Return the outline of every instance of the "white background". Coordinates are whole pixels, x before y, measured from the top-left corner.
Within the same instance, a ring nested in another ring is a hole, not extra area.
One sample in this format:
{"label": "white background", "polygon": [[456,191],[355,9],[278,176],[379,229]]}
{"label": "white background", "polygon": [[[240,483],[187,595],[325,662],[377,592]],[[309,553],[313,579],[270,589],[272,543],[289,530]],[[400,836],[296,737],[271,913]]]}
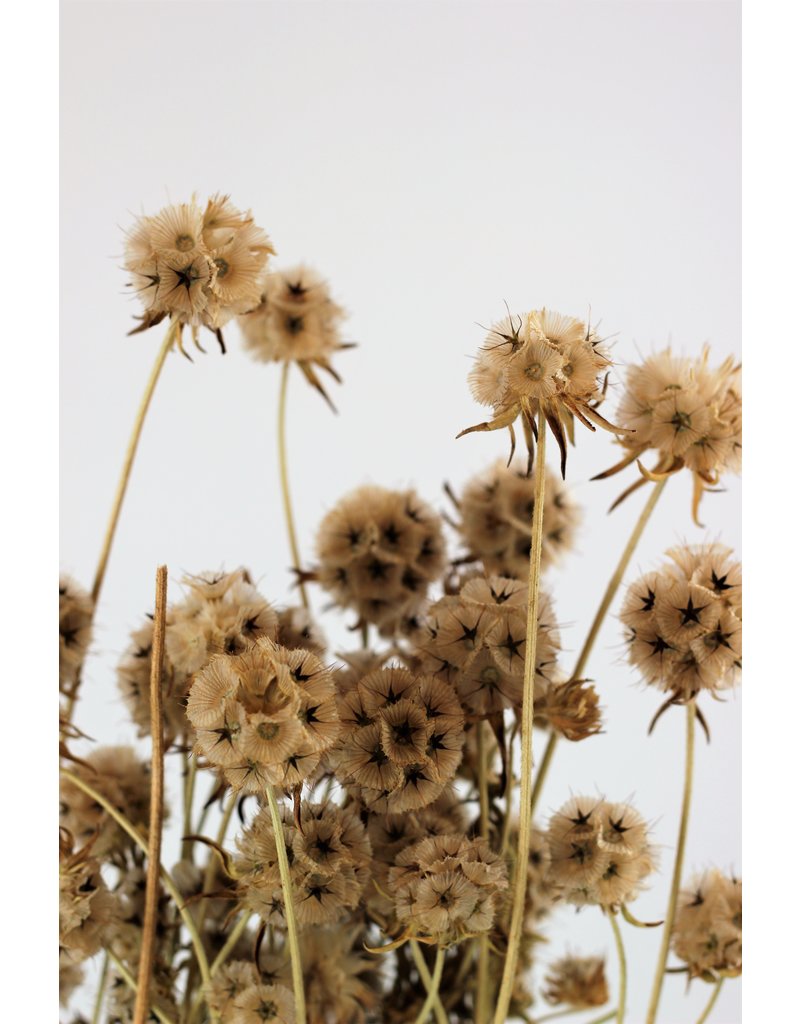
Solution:
{"label": "white background", "polygon": [[[388,486],[414,485],[443,510],[442,480],[458,485],[505,450],[506,434],[453,438],[482,416],[464,382],[484,324],[512,309],[544,305],[599,321],[622,364],[667,343],[692,354],[708,339],[718,360],[739,349],[739,14],[734,3],[455,4],[451,3],[172,3],[65,4],[62,13],[61,562],[89,585],[128,433],[159,340],[158,331],[126,339],[137,306],[126,294],[120,264],[123,230],[137,213],[221,189],[252,212],[274,239],[280,266],[306,259],[330,278],[336,296],[351,311],[347,334],[360,345],[336,362],[346,381],[336,392],[338,418],[296,378],[290,398],[290,470],[304,551],[323,512],[344,492],[368,479]],[[126,742],[133,735],[115,693],[114,666],[132,628],[151,604],[155,564],[167,561],[174,581],[182,572],[247,564],[276,603],[289,597],[288,550],[279,506],[274,430],[278,369],[249,362],[232,327],[225,358],[211,344],[193,363],[170,356],[154,400],[111,560],[77,724],[102,742]],[[608,712],[605,736],[559,750],[540,806],[554,810],[574,791],[632,799],[653,825],[663,858],[662,873],[634,908],[643,919],[662,916],[677,822],[682,763],[683,716],[667,714],[649,740],[645,731],[659,697],[642,689],[622,658],[620,625],[610,617],[589,667]],[[616,459],[611,438],[583,432],[570,456],[567,476],[586,512],[579,550],[552,581],[569,667],[643,499],[638,494],[609,517],[604,511],[630,476],[590,485],[587,478]],[[687,868],[740,867],[740,703],[706,704],[714,742],[700,745]],[[704,532],[690,524],[688,480],[671,481],[634,561],[636,570],[653,567],[672,543],[718,538],[739,549],[739,481],[703,501]],[[560,913],[550,928],[549,957],[570,949],[607,951],[612,979],[616,968],[608,924],[594,911]],[[643,1020],[659,935],[625,929],[631,963],[630,1024]],[[661,1024],[695,1021],[708,990],[672,977],[666,981]],[[712,1018],[720,1024],[739,1022],[739,982],[728,982]],[[335,613],[325,623],[338,647],[347,635]]]}

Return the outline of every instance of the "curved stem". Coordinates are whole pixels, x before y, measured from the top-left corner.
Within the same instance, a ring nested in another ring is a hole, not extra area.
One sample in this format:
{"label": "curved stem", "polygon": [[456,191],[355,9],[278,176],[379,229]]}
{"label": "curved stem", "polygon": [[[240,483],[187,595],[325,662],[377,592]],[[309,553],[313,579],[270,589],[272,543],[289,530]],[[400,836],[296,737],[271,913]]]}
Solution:
{"label": "curved stem", "polygon": [[533,737],[534,695],[543,517],[546,485],[545,462],[545,444],[547,424],[544,412],[540,410],[538,417],[538,430],[534,490],[534,506],[532,520],[526,645],[522,705],[521,742],[520,801],[517,851],[512,888],[512,911],[507,952],[494,1017],[494,1024],[505,1024],[515,982],[525,910],[531,819],[531,794],[533,763]]}
{"label": "curved stem", "polygon": [[[488,771],[485,726],[484,721],[477,721],[476,728],[478,775],[478,789],[480,812],[480,836],[488,842],[490,837],[488,783],[487,775]],[[482,933],[478,940],[478,962],[475,1013],[475,1024],[486,1024],[489,1017],[489,976],[490,956],[489,937],[487,933]]]}
{"label": "curved stem", "polygon": [[655,1024],[666,968],[680,886],[690,811],[694,756],[694,745],[695,703],[691,700],[687,706],[686,728],[685,773],[681,814],[674,866],[668,904],[655,976],[646,1020],[646,1024]]}
{"label": "curved stem", "polygon": [[295,1011],[297,1024],[305,1024],[306,1020],[305,998],[298,932],[295,915],[293,890],[280,810],[272,786],[266,785],[266,791],[275,838],[279,869],[284,899],[284,908],[287,930],[287,942],[289,947],[292,979],[295,1001]]}
{"label": "curved stem", "polygon": [[99,1024],[101,1015],[108,977],[110,961],[108,951],[105,951],[101,968],[100,978],[93,1009],[91,1024]]}
{"label": "curved stem", "polygon": [[155,934],[157,922],[161,849],[164,809],[164,747],[163,732],[162,679],[167,603],[167,567],[161,565],[156,572],[156,592],[150,680],[150,712],[152,747],[148,858],[144,911],[138,972],[138,987],[134,1010],[134,1024],[144,1024],[149,1013],[150,985],[155,954]]}
{"label": "curved stem", "polygon": [[438,993],[443,971],[445,952],[444,947],[438,946],[437,951],[433,974],[427,996],[422,1008],[416,1018],[415,1024],[425,1024],[438,998]]}
{"label": "curved stem", "polygon": [[709,1017],[715,1005],[721,990],[724,978],[720,978],[716,983],[709,999],[696,1024],[705,1024]]}
{"label": "curved stem", "polygon": [[[655,484],[627,542],[616,568],[610,580],[594,618],[570,679],[580,679],[585,669],[603,623],[646,526],[669,478],[665,478]],[[552,731],[547,750],[536,780],[535,800],[540,795],[559,735]]]}
{"label": "curved stem", "polygon": [[619,964],[619,983],[618,1002],[616,1014],[616,1024],[623,1024],[625,1016],[627,992],[627,964],[622,936],[615,913],[607,913],[609,918],[614,935]]}
{"label": "curved stem", "polygon": [[[430,993],[433,981],[432,977],[419,944],[416,940],[410,940],[410,946],[413,959],[427,993]],[[433,1009],[438,1024],[448,1024],[448,1018],[442,1005],[441,1000],[437,991]]]}
{"label": "curved stem", "polygon": [[[167,869],[161,864],[160,869],[162,883],[173,900],[191,939],[200,972],[205,983],[210,980],[208,961],[203,944],[193,918],[184,905],[184,900]],[[146,841],[126,816],[122,813],[92,786],[70,770],[61,767],[60,773],[99,804],[120,826],[147,856],[148,846]]]}
{"label": "curved stem", "polygon": [[289,361],[285,361],[283,365],[280,386],[277,430],[280,478],[283,507],[294,569],[298,576],[298,583],[303,606],[308,611],[310,607],[305,585],[300,574],[301,570],[299,549],[289,487],[286,436],[286,416],[288,375],[290,365]]}

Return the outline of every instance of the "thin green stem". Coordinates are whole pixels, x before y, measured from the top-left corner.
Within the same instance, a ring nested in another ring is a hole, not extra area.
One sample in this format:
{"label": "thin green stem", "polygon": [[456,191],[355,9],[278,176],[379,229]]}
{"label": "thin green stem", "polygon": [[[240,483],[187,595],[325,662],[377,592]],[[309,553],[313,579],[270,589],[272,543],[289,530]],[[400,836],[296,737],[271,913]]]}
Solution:
{"label": "thin green stem", "polygon": [[[161,864],[160,869],[161,878],[165,888],[169,893],[188,932],[193,945],[198,966],[205,983],[210,979],[208,962],[203,944],[193,918],[184,905],[184,901],[173,879],[165,867]],[[148,844],[133,824],[96,789],[68,769],[61,768],[60,773],[93,799],[112,817],[147,856]]]}
{"label": "thin green stem", "polygon": [[286,414],[288,385],[289,361],[283,363],[280,385],[277,434],[281,490],[284,514],[294,569],[297,575],[299,589],[303,606],[308,611],[310,607],[305,585],[301,575],[301,566],[298,542],[289,485],[286,434]]}
{"label": "thin green stem", "polygon": [[438,946],[430,987],[426,999],[420,1011],[415,1020],[415,1024],[426,1024],[433,1009],[438,999],[438,993],[443,971],[445,955],[445,951],[444,947]]}
{"label": "thin green stem", "polygon": [[608,916],[614,936],[618,956],[619,970],[619,981],[618,1004],[616,1012],[616,1024],[623,1024],[626,1010],[627,990],[627,964],[622,935],[617,919],[616,914],[609,912]]}
{"label": "thin green stem", "polygon": [[[128,986],[134,993],[138,992],[137,982],[122,962],[111,950],[107,950],[108,956],[113,963],[115,968]],[[161,1024],[174,1024],[171,1018],[155,1005],[151,1005],[150,1009]]]}
{"label": "thin green stem", "polygon": [[[485,731],[487,724],[479,720],[476,725],[478,780],[478,790],[480,813],[480,836],[488,842],[490,838],[488,781],[488,755]],[[486,1024],[489,1018],[489,982],[490,952],[489,937],[487,933],[482,933],[478,940],[478,966],[476,984],[475,1024]]]}
{"label": "thin green stem", "polygon": [[108,951],[104,951],[100,977],[92,1014],[91,1024],[99,1024],[101,1015],[108,977],[110,961]]}
{"label": "thin green stem", "polygon": [[[197,759],[185,751],[182,755],[185,775],[183,794],[183,835],[194,834],[192,824],[195,787],[197,768]],[[194,844],[190,841],[183,841],[182,846],[182,857],[193,863],[194,857]]]}
{"label": "thin green stem", "polygon": [[705,1024],[709,1017],[715,1005],[720,993],[724,978],[720,978],[715,984],[709,999],[696,1024]]}
{"label": "thin green stem", "polygon": [[[429,970],[419,943],[415,940],[411,940],[409,944],[411,949],[413,959],[427,993],[430,993],[433,982],[432,976]],[[448,1024],[448,1018],[443,1006],[437,990],[433,1009],[438,1024]]]}
{"label": "thin green stem", "polygon": [[281,816],[279,806],[272,787],[267,784],[266,791],[275,838],[279,869],[284,899],[284,908],[287,930],[287,942],[289,947],[292,979],[295,1001],[296,1024],[306,1024],[306,1010],[302,967],[298,932],[294,906],[294,896]]}
{"label": "thin green stem", "polygon": [[549,736],[545,751],[539,766],[536,777],[531,798],[531,819],[533,820],[538,802],[543,786],[555,749],[558,738],[558,734],[553,730]]}
{"label": "thin green stem", "polygon": [[[225,943],[211,964],[209,971],[210,977],[213,978],[219,968],[223,965],[245,931],[252,915],[246,912],[241,915],[239,920],[228,936]],[[194,997],[187,1018],[188,1022],[194,1020],[203,1000],[203,991],[199,988]]]}
{"label": "thin green stem", "polygon": [[521,744],[520,801],[517,851],[512,888],[512,911],[507,952],[494,1017],[494,1024],[505,1024],[515,983],[526,903],[531,822],[531,792],[533,768],[534,681],[535,677],[543,517],[546,485],[545,460],[545,445],[547,424],[544,412],[540,410],[538,417],[538,434],[534,486],[534,505],[532,518],[528,607],[522,705]]}
{"label": "thin green stem", "polygon": [[[229,798],[224,810],[216,836],[216,846],[223,847],[233,812],[237,803],[238,795],[235,791],[231,791]],[[202,892],[206,893],[212,891],[216,866],[216,853],[213,849],[209,849],[204,878]],[[202,900],[198,913],[197,924],[201,931],[208,911],[209,900]]]}
{"label": "thin green stem", "polygon": [[507,769],[506,785],[504,794],[505,810],[500,850],[501,856],[505,858],[510,838],[512,819],[512,802],[514,783],[513,760],[513,748],[517,730],[515,722],[509,735],[508,744],[508,750],[506,759]]}
{"label": "thin green stem", "polygon": [[694,759],[695,703],[692,699],[687,705],[686,727],[685,766],[684,784],[680,823],[670,893],[655,976],[646,1020],[646,1024],[652,1024],[656,1021],[666,968],[680,887],[690,812],[692,789]]}

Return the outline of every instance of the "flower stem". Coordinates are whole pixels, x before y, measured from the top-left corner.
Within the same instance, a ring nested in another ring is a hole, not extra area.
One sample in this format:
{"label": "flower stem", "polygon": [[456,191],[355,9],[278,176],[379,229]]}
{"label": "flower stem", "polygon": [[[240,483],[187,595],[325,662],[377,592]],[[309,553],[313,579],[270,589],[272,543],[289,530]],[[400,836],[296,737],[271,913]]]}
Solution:
{"label": "flower stem", "polygon": [[619,964],[619,982],[618,1003],[616,1013],[616,1024],[623,1024],[625,1016],[627,993],[627,964],[622,935],[615,913],[609,912],[608,915],[614,935]]}
{"label": "flower stem", "polygon": [[[413,958],[421,979],[425,987],[426,992],[430,993],[433,981],[432,977],[419,944],[416,940],[410,940],[410,946]],[[438,1024],[448,1024],[448,1018],[442,1004],[437,990],[433,1009]]]}
{"label": "flower stem", "polygon": [[494,1024],[505,1024],[515,982],[525,910],[531,819],[531,792],[533,765],[534,684],[535,678],[542,534],[546,482],[545,467],[545,444],[547,424],[544,412],[540,410],[538,417],[538,436],[534,485],[534,506],[532,518],[528,607],[521,724],[521,749],[520,802],[517,851],[512,891],[512,911],[507,952],[494,1017]]}
{"label": "flower stem", "polygon": [[100,1020],[108,977],[110,961],[108,951],[105,951],[101,968],[100,978],[94,1004],[91,1024],[100,1024]]}
{"label": "flower stem", "polygon": [[[486,727],[484,721],[477,721],[476,726],[479,806],[480,810],[480,836],[488,842],[490,836],[488,785],[488,762],[485,731]],[[490,956],[489,935],[483,932],[478,939],[478,963],[475,1014],[475,1024],[486,1024],[489,1018],[489,976]]]}
{"label": "flower stem", "polygon": [[438,999],[438,993],[444,966],[445,951],[444,947],[438,946],[431,982],[426,999],[415,1021],[415,1024],[423,1024],[427,1021],[434,1006]]}
{"label": "flower stem", "polygon": [[656,1020],[666,967],[680,887],[691,803],[694,755],[694,746],[695,704],[693,700],[687,704],[685,761],[685,773],[681,815],[672,880],[658,961],[646,1020],[646,1024],[653,1024]]}
{"label": "flower stem", "polygon": [[[197,768],[197,759],[184,751],[183,761],[185,776],[183,792],[184,811],[183,818],[183,835],[193,834],[192,822],[195,787]],[[193,863],[194,857],[194,844],[190,841],[183,841],[182,846],[182,857]]]}
{"label": "flower stem", "polygon": [[298,576],[298,585],[303,606],[308,611],[310,607],[305,585],[300,574],[301,570],[299,549],[292,505],[289,486],[286,437],[286,414],[289,366],[289,361],[284,361],[282,369],[279,398],[278,421],[278,446],[280,478],[283,507],[294,570]]}
{"label": "flower stem", "polygon": [[716,983],[709,999],[696,1024],[705,1024],[709,1017],[715,1005],[721,990],[724,978],[720,978]]}
{"label": "flower stem", "polygon": [[551,731],[536,777],[531,798],[531,819],[533,820],[536,808],[543,786],[555,749],[558,738],[558,733]]}
{"label": "flower stem", "polygon": [[298,933],[295,915],[293,890],[280,810],[272,786],[266,785],[266,791],[275,838],[279,870],[284,899],[284,907],[287,930],[287,939],[290,955],[292,980],[295,999],[296,1024],[306,1024],[306,1011],[302,968]]}
{"label": "flower stem", "polygon": [[134,1010],[134,1024],[144,1024],[149,1013],[150,984],[155,953],[155,934],[157,922],[161,849],[164,809],[164,758],[162,684],[167,592],[167,567],[162,565],[157,569],[155,609],[150,678],[150,709],[152,748],[149,836],[145,901],[138,974],[138,987]]}
{"label": "flower stem", "polygon": [[[665,478],[655,484],[630,536],[615,570],[608,584],[589,631],[570,679],[575,680],[580,679],[585,669],[603,623],[646,526],[669,478]],[[544,783],[558,738],[558,734],[552,731],[544,758],[537,777],[534,799],[534,809]]]}
{"label": "flower stem", "polygon": [[[107,952],[116,969],[130,989],[135,993],[139,992],[136,981],[119,958],[116,957],[114,953],[109,950]],[[157,1007],[154,1004],[150,1009],[160,1023],[161,1024],[173,1024],[173,1020]]]}

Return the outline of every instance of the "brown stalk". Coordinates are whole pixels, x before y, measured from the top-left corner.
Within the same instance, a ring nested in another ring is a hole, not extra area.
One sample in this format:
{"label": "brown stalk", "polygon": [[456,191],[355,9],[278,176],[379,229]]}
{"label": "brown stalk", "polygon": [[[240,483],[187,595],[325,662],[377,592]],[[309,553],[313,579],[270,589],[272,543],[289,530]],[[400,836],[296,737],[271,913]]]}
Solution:
{"label": "brown stalk", "polygon": [[167,567],[162,565],[156,571],[156,595],[150,683],[150,695],[152,755],[149,837],[144,917],[138,976],[138,986],[134,1014],[134,1024],[145,1024],[150,1010],[149,1001],[150,987],[155,951],[155,936],[157,917],[164,802],[164,751],[163,732],[162,679],[166,618]]}

